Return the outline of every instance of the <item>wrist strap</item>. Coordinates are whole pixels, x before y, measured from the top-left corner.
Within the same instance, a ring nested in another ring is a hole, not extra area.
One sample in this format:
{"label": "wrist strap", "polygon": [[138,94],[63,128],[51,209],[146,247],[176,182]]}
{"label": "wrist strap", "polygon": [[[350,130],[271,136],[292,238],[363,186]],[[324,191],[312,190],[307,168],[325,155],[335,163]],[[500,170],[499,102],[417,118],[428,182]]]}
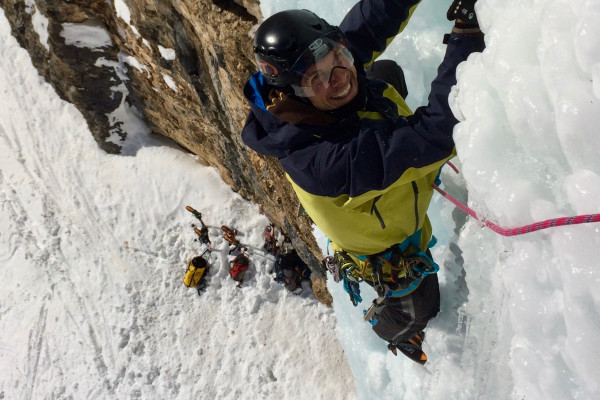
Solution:
{"label": "wrist strap", "polygon": [[452,33],[467,35],[483,34],[479,27],[480,26],[468,27],[459,27],[455,25],[452,29]]}

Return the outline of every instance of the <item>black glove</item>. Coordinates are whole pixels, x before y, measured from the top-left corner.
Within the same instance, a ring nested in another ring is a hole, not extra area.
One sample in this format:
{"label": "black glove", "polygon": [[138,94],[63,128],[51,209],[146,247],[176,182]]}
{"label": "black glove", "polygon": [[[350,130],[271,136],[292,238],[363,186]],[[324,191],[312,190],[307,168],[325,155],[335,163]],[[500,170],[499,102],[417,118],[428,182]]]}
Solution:
{"label": "black glove", "polygon": [[473,27],[478,26],[477,16],[475,12],[474,5],[477,0],[453,0],[453,1],[447,13],[447,18],[450,22],[459,18],[462,22],[462,26],[467,27],[465,26]]}

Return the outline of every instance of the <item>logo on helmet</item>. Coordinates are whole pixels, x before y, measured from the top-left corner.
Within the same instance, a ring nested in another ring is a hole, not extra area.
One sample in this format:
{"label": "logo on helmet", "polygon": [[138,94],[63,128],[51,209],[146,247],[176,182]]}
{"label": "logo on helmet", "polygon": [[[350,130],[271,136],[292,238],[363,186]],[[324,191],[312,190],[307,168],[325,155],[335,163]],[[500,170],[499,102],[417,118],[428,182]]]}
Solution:
{"label": "logo on helmet", "polygon": [[266,76],[275,77],[279,75],[279,73],[276,67],[272,65],[265,61],[260,61],[256,64],[258,64],[258,68],[261,73]]}
{"label": "logo on helmet", "polygon": [[309,47],[309,48],[312,53],[313,57],[315,60],[320,58],[323,56],[328,53],[329,49],[328,47],[320,37],[319,39],[315,40]]}

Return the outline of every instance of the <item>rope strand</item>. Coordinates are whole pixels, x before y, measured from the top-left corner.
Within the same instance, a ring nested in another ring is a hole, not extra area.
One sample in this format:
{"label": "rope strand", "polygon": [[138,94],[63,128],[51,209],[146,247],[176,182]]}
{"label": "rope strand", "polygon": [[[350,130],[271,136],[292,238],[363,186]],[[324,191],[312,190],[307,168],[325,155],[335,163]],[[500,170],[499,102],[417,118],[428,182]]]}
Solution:
{"label": "rope strand", "polygon": [[[600,222],[600,214],[592,214],[567,217],[554,218],[515,228],[508,228],[502,227],[492,222],[479,217],[476,212],[447,193],[438,186],[433,183],[433,188],[457,207],[478,221],[484,223],[486,227],[503,236],[514,236],[554,227],[568,225],[573,225],[587,223]],[[458,174],[458,169],[448,161],[449,166]]]}

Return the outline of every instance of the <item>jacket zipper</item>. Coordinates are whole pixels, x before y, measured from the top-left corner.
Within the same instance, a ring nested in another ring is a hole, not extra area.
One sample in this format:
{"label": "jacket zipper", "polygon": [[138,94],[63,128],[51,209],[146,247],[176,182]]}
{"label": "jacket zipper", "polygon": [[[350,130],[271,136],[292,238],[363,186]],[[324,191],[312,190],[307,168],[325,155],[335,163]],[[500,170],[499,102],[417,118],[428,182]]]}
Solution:
{"label": "jacket zipper", "polygon": [[371,215],[373,215],[373,213],[376,215],[381,225],[382,229],[385,229],[386,227],[385,223],[383,219],[376,206],[376,202],[381,198],[381,194],[373,199],[373,202],[371,210]]}
{"label": "jacket zipper", "polygon": [[412,184],[413,190],[415,197],[414,209],[416,222],[414,231],[416,232],[418,230],[419,224],[419,219],[418,202],[418,198],[419,192],[418,187],[415,181],[413,181]]}

